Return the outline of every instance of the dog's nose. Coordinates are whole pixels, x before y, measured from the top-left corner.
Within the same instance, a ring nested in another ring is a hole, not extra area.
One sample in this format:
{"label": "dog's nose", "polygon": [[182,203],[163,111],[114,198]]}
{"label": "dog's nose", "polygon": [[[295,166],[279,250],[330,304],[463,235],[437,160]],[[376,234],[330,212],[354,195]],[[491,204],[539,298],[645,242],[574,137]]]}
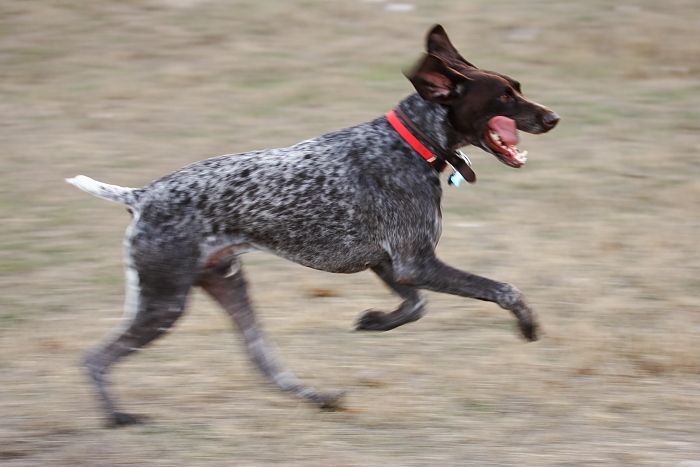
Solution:
{"label": "dog's nose", "polygon": [[560,118],[555,112],[548,112],[542,117],[542,121],[545,126],[546,126],[548,130],[554,128],[558,122],[559,122]]}

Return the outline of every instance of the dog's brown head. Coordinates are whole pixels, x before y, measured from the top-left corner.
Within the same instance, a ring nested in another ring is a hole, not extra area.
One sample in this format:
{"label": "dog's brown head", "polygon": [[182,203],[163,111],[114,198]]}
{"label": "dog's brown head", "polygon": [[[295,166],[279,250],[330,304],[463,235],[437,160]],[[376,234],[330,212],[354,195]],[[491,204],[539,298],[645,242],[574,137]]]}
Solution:
{"label": "dog's brown head", "polygon": [[518,150],[518,129],[533,134],[543,133],[552,129],[559,121],[559,116],[547,108],[525,98],[517,81],[503,74],[479,69],[462,57],[452,44],[442,26],[436,25],[430,31],[427,38],[427,53],[407,76],[423,99],[448,106],[451,124],[460,135],[460,145],[473,144],[494,155],[504,163],[512,167],[520,167],[525,163],[527,152]]}

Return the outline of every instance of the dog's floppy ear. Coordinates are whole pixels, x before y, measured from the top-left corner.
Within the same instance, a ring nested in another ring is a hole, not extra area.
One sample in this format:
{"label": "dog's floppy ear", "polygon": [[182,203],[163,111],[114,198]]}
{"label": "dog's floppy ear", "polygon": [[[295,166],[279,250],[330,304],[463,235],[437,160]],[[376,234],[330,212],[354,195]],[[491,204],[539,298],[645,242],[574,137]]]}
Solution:
{"label": "dog's floppy ear", "polygon": [[439,57],[449,63],[455,61],[460,61],[472,67],[477,68],[476,66],[464,59],[451,42],[445,30],[441,25],[437,24],[431,28],[427,36],[426,43],[426,48],[428,53]]}
{"label": "dog's floppy ear", "polygon": [[417,91],[423,99],[442,104],[450,104],[466,90],[467,83],[470,79],[451,68],[441,59],[434,55],[425,55],[417,64],[412,71],[405,73],[407,78],[411,81]]}

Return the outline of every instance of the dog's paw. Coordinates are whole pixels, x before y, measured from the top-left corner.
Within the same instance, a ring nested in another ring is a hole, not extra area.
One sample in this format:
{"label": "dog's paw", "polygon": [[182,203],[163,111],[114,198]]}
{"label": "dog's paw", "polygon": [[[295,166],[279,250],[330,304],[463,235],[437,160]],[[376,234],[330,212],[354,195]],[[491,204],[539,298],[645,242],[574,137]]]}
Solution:
{"label": "dog's paw", "polygon": [[383,331],[387,330],[387,324],[386,319],[387,313],[375,310],[367,310],[360,316],[355,325],[355,330],[360,331]]}
{"label": "dog's paw", "polygon": [[538,335],[540,331],[536,312],[526,304],[521,295],[518,300],[510,306],[507,307],[517,319],[518,327],[521,334],[527,341],[534,341],[538,340]]}
{"label": "dog's paw", "polygon": [[146,423],[148,419],[146,416],[140,415],[131,414],[123,412],[115,412],[110,415],[110,419],[106,422],[108,427],[113,428]]}
{"label": "dog's paw", "polygon": [[339,411],[344,410],[344,398],[347,391],[337,390],[335,391],[329,391],[321,393],[316,394],[314,398],[314,402],[324,411]]}
{"label": "dog's paw", "polygon": [[516,316],[518,319],[518,328],[522,336],[529,341],[532,342],[536,341],[539,337],[540,331],[540,326],[537,320],[537,316],[531,308],[524,306]]}
{"label": "dog's paw", "polygon": [[538,340],[540,331],[539,326],[536,320],[531,315],[526,318],[522,318],[518,319],[518,325],[521,335],[527,340],[532,342]]}

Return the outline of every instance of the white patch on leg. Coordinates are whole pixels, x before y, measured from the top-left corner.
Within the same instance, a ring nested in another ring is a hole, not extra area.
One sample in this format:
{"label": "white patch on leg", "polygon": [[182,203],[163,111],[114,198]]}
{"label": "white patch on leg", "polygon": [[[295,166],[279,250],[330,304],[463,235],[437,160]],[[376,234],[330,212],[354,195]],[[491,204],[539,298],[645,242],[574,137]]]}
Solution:
{"label": "white patch on leg", "polygon": [[134,212],[132,221],[126,229],[124,245],[125,281],[125,294],[124,313],[125,327],[128,327],[137,315],[140,304],[140,296],[141,292],[140,283],[140,278],[138,272],[132,263],[129,244],[135,226],[139,218],[139,212]]}
{"label": "white patch on leg", "polygon": [[127,266],[126,270],[124,316],[128,320],[129,324],[137,314],[140,300],[140,281],[138,273],[133,267]]}
{"label": "white patch on leg", "polygon": [[138,312],[140,304],[140,280],[137,270],[129,264],[129,260],[127,255],[127,265],[125,271],[125,299],[123,315],[120,319],[120,324],[109,333],[106,339],[103,340],[103,345],[108,345],[114,342],[130,328]]}
{"label": "white patch on leg", "polygon": [[425,306],[426,302],[425,298],[423,298],[421,297],[413,306],[411,311],[414,312],[421,309]]}
{"label": "white patch on leg", "polygon": [[121,325],[116,328],[111,335],[113,338],[117,338],[129,329],[139,311],[141,290],[139,273],[132,263],[129,242],[134,226],[138,220],[138,213],[134,213],[132,221],[127,228],[125,236],[124,245],[125,281],[125,297],[123,313],[121,320]]}
{"label": "white patch on leg", "polygon": [[241,268],[241,264],[240,261],[236,260],[236,261],[232,262],[228,272],[226,273],[224,277],[228,278],[233,276],[239,272]]}

